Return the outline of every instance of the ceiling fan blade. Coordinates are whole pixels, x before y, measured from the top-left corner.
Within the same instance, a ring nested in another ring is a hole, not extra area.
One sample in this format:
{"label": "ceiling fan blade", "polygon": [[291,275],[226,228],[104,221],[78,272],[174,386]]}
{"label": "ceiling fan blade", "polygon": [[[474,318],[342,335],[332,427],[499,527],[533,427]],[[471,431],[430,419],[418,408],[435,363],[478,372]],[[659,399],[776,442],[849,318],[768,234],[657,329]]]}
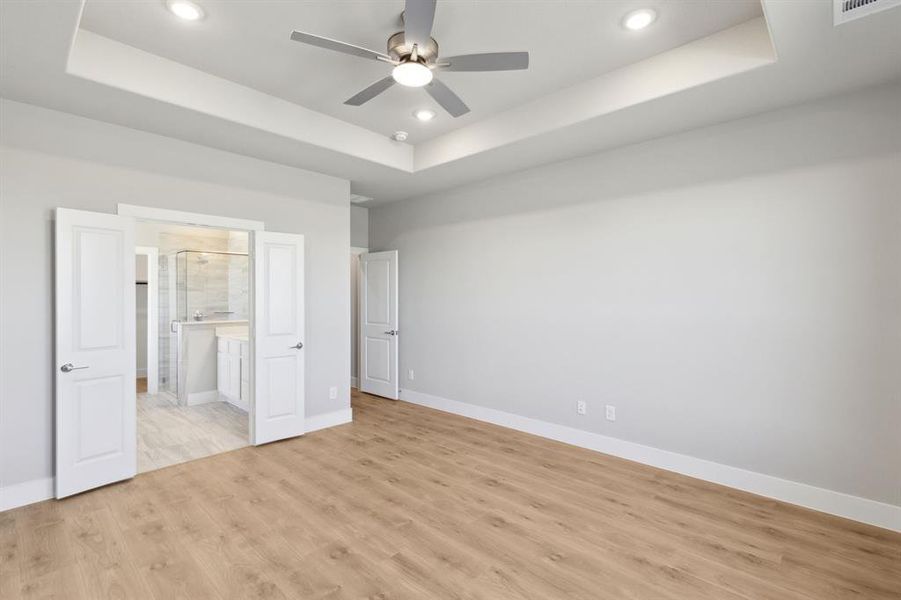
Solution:
{"label": "ceiling fan blade", "polygon": [[498,52],[494,53],[473,54],[442,58],[440,62],[449,64],[440,68],[444,71],[470,72],[485,71],[507,71],[528,69],[529,63],[529,52]]}
{"label": "ceiling fan blade", "polygon": [[295,41],[331,50],[368,59],[392,61],[390,57],[385,54],[351,44],[308,33],[297,31],[293,31],[290,38]]}
{"label": "ceiling fan blade", "polygon": [[367,102],[385,91],[394,85],[395,81],[391,75],[376,82],[344,102],[344,104],[355,106],[359,106]]}
{"label": "ceiling fan blade", "polygon": [[432,30],[437,0],[406,0],[404,12],[404,40],[407,45],[417,44],[421,48],[425,48],[430,39]]}
{"label": "ceiling fan blade", "polygon": [[459,117],[471,111],[462,100],[451,90],[439,80],[435,79],[425,87],[428,94],[435,100],[450,114],[454,117]]}

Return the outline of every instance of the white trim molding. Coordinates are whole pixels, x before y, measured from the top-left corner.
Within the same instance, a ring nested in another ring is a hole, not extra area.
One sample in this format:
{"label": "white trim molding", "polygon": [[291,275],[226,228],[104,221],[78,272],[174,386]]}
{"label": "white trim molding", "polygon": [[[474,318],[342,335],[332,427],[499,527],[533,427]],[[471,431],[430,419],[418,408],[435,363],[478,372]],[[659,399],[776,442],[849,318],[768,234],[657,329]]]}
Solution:
{"label": "white trim molding", "polygon": [[53,498],[55,490],[54,485],[54,478],[50,477],[28,481],[3,487],[0,487],[0,512],[12,509]]}
{"label": "white trim molding", "polygon": [[210,390],[206,391],[188,393],[186,404],[189,406],[193,406],[223,400],[224,396],[220,398],[220,392],[217,390]]}
{"label": "white trim molding", "polygon": [[307,416],[305,420],[305,433],[309,433],[320,430],[352,422],[352,408],[348,408],[318,415]]}
{"label": "white trim molding", "polygon": [[443,398],[411,390],[401,390],[400,400],[486,422],[655,467],[811,509],[895,531],[901,532],[901,507],[738,468],[603,435],[467,403]]}
{"label": "white trim molding", "polygon": [[135,246],[136,256],[147,256],[147,279],[146,283],[147,301],[147,327],[146,358],[147,366],[143,369],[137,369],[137,375],[147,378],[147,394],[155,394],[159,392],[158,386],[159,380],[158,372],[159,366],[159,280],[159,248],[149,246]]}
{"label": "white trim molding", "polygon": [[166,222],[209,227],[250,231],[265,231],[264,222],[259,221],[204,214],[119,203],[117,207],[117,214],[121,216],[130,216],[142,220]]}
{"label": "white trim molding", "polygon": [[358,389],[359,388],[358,381],[358,377],[354,376],[351,376],[350,381],[350,387]]}

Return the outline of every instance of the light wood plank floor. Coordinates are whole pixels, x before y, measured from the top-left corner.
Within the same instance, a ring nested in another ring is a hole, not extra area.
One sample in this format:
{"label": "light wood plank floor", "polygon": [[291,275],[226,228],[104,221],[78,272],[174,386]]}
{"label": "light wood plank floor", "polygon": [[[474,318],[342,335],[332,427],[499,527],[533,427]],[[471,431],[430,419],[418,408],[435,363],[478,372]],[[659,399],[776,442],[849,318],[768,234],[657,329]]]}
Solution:
{"label": "light wood plank floor", "polygon": [[355,422],[284,442],[244,449],[144,474],[132,480],[61,501],[49,501],[0,514],[0,597],[6,600],[21,598],[153,598],[161,600],[218,598],[417,599],[765,600],[898,599],[901,594],[901,535],[896,534],[531,436],[412,405],[354,394]]}
{"label": "light wood plank floor", "polygon": [[211,402],[194,406],[177,406],[173,398],[164,393],[153,395],[140,392],[137,396],[138,472],[141,473],[245,447],[249,442],[248,414],[225,401]]}

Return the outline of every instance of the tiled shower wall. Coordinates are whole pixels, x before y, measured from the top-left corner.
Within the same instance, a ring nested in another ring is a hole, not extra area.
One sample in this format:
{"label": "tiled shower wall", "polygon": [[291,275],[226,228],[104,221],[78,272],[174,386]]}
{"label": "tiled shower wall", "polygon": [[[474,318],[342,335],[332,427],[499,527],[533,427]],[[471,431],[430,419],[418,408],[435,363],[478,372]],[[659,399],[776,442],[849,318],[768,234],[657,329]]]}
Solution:
{"label": "tiled shower wall", "polygon": [[158,235],[159,259],[159,368],[161,389],[176,393],[177,351],[176,335],[171,330],[172,320],[190,320],[195,309],[201,311],[207,319],[247,319],[249,275],[248,257],[208,254],[203,257],[193,253],[177,253],[182,250],[194,250],[210,252],[246,252],[248,235],[241,232],[184,228],[184,232],[161,231]]}

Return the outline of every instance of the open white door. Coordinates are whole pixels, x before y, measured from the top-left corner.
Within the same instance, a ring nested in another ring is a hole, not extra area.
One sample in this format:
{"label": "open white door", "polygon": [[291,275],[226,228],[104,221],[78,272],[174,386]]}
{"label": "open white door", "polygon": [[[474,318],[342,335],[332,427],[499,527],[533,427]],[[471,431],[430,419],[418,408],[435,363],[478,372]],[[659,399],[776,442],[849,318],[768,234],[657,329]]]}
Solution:
{"label": "open white door", "polygon": [[136,472],[136,446],[135,267],[134,220],[128,217],[57,208],[56,212],[55,295],[56,339],[55,343],[56,497],[60,498],[134,476]]}
{"label": "open white door", "polygon": [[360,318],[361,330],[359,374],[361,391],[397,400],[399,396],[398,354],[398,251],[361,254]]}
{"label": "open white door", "polygon": [[305,395],[304,326],[304,237],[300,235],[254,231],[254,395],[252,405],[252,421],[253,443],[257,445],[304,434],[305,429],[304,399]]}

